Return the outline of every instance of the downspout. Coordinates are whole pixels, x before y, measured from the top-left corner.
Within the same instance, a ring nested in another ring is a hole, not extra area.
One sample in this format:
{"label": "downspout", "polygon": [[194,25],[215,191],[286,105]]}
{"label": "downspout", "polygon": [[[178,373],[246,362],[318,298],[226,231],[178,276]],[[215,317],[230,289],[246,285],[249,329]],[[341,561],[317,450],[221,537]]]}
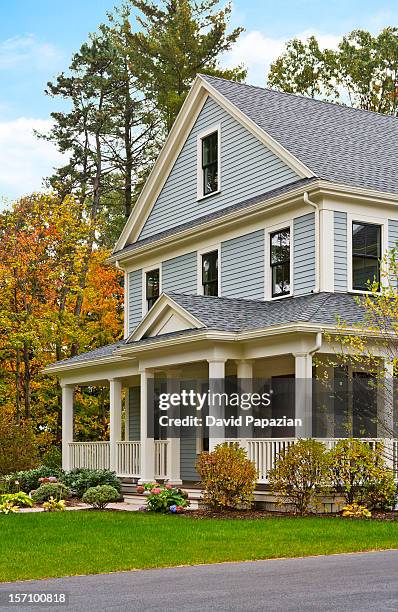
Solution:
{"label": "downspout", "polygon": [[314,347],[309,352],[309,353],[312,357],[317,351],[319,351],[322,345],[322,332],[317,332],[316,335],[316,339]]}
{"label": "downspout", "polygon": [[318,293],[320,290],[320,272],[321,268],[320,245],[320,212],[318,204],[310,200],[307,190],[306,192],[305,190],[303,198],[305,204],[312,206],[315,210],[315,269],[315,282],[314,293]]}

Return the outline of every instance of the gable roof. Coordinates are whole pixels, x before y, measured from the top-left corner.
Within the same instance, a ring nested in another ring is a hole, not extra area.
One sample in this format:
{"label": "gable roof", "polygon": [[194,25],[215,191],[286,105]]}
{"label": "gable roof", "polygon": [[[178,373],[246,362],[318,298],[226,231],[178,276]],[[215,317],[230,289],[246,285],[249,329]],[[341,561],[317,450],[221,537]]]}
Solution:
{"label": "gable roof", "polygon": [[362,110],[268,89],[239,83],[205,75],[201,75],[206,82],[302,162],[319,178],[352,186],[360,187],[398,194],[398,118],[369,111]]}

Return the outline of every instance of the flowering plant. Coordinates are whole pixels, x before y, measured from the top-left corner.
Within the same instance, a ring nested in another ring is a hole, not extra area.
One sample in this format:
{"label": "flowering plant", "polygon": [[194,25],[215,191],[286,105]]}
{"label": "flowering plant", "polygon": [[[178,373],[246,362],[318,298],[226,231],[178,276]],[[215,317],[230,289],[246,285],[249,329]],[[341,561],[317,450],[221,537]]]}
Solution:
{"label": "flowering plant", "polygon": [[174,513],[181,513],[185,508],[189,506],[189,502],[187,499],[187,493],[176,486],[169,484],[148,483],[140,487],[140,488],[144,494],[147,493],[147,509],[151,511],[165,513],[169,512]]}

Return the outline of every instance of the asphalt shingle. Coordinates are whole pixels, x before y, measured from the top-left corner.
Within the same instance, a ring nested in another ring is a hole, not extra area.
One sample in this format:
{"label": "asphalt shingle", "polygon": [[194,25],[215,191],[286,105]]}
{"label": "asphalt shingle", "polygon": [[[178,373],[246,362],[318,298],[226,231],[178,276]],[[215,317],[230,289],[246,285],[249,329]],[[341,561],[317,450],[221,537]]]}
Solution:
{"label": "asphalt shingle", "polygon": [[395,193],[398,193],[398,118],[317,100],[264,88],[248,85],[206,75],[201,76],[261,128],[268,133],[320,178],[348,185]]}

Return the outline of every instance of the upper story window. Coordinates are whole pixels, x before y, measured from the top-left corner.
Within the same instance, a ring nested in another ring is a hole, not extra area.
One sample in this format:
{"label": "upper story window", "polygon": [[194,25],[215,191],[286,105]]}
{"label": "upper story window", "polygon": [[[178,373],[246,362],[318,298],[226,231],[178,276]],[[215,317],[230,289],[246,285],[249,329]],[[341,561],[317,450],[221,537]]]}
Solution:
{"label": "upper story window", "polygon": [[365,291],[369,290],[369,284],[375,282],[380,283],[381,234],[381,226],[374,224],[358,222],[354,221],[352,227],[352,289]]}
{"label": "upper story window", "polygon": [[218,132],[216,131],[202,139],[202,166],[203,188],[203,195],[208,195],[218,190]]}
{"label": "upper story window", "polygon": [[218,296],[218,250],[216,250],[202,255],[202,281],[203,295],[208,296]]}
{"label": "upper story window", "polygon": [[286,228],[273,232],[270,236],[270,243],[271,249],[270,256],[272,291],[272,297],[278,297],[290,294],[290,228]]}
{"label": "upper story window", "polygon": [[198,162],[197,169],[198,174],[197,187],[197,195],[198,199],[204,198],[220,191],[220,126],[216,125],[198,135],[198,139],[197,158]]}
{"label": "upper story window", "polygon": [[149,311],[155,303],[159,297],[160,291],[160,272],[159,267],[150,271],[146,272],[145,279],[145,297],[147,310]]}

